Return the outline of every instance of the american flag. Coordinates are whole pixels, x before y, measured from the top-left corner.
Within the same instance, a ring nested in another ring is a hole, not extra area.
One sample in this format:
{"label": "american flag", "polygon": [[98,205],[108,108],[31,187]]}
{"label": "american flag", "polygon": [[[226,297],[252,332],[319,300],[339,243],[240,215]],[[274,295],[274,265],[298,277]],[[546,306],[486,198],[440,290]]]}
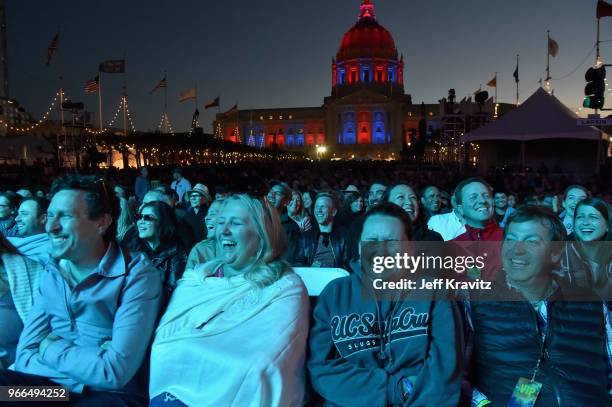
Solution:
{"label": "american flag", "polygon": [[55,51],[57,50],[59,37],[59,33],[53,37],[53,38],[48,47],[47,56],[46,66],[49,66],[52,57]]}
{"label": "american flag", "polygon": [[167,85],[166,77],[164,75],[164,78],[160,80],[160,82],[154,87],[150,93],[152,93],[156,91],[157,89],[161,88],[165,88]]}
{"label": "american flag", "polygon": [[84,90],[86,94],[90,94],[98,92],[99,88],[99,76],[96,76],[94,79],[87,81],[84,87]]}

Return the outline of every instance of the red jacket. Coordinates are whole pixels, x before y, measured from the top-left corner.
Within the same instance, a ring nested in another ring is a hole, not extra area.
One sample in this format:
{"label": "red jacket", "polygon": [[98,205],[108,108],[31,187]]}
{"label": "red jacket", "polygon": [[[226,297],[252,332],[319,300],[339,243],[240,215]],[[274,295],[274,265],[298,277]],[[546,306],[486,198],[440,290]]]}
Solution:
{"label": "red jacket", "polygon": [[[481,270],[481,277],[487,281],[491,281],[494,279],[497,272],[501,267],[502,263],[501,254],[501,243],[503,240],[503,229],[498,226],[492,219],[483,229],[472,227],[466,224],[466,232],[451,240],[453,241],[464,242],[474,241],[491,242],[500,242],[499,247],[492,248],[492,247],[476,249],[478,251],[486,250],[488,252],[487,265],[484,269]],[[480,255],[480,253],[472,253],[472,255]]]}
{"label": "red jacket", "polygon": [[503,229],[498,226],[494,221],[490,221],[485,227],[484,229],[476,228],[470,226],[465,224],[466,232],[451,240],[456,241],[503,241]]}

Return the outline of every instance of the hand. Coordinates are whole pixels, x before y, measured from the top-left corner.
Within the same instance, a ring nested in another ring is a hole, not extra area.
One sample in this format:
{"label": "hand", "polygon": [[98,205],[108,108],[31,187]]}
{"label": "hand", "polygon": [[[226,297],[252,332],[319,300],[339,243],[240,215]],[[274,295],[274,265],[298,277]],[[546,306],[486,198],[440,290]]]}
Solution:
{"label": "hand", "polygon": [[47,347],[55,341],[61,339],[60,337],[51,332],[39,343],[39,353],[43,354]]}

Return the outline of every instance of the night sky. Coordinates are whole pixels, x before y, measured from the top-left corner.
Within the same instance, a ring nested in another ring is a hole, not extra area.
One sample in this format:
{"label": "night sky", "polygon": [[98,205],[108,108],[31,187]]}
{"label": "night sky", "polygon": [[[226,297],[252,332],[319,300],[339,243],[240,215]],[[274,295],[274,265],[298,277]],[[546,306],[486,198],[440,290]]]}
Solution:
{"label": "night sky", "polygon": [[[65,93],[73,100],[85,102],[87,110],[97,112],[97,95],[84,95],[83,84],[96,75],[98,65],[102,60],[126,58],[129,105],[137,130],[153,130],[158,126],[163,108],[163,90],[149,94],[167,69],[168,112],[175,131],[187,130],[195,106],[193,100],[178,104],[177,95],[197,83],[200,120],[206,132],[210,132],[215,109],[202,110],[206,102],[220,95],[222,111],[237,103],[241,109],[260,108],[320,106],[331,89],[331,60],[337,51],[343,34],[356,22],[360,0],[268,0],[92,1],[74,1],[6,0],[10,94],[38,119],[45,112],[60,84],[59,77],[63,73]],[[498,97],[500,102],[514,102],[515,86],[512,75],[516,62],[516,53],[520,54],[520,91],[522,101],[538,88],[538,78],[546,76],[546,29],[559,44],[558,56],[551,59],[551,77],[558,78],[577,71],[563,79],[553,82],[554,94],[573,109],[582,104],[585,69],[593,63],[596,27],[595,10],[596,0],[431,0],[427,1],[374,0],[378,21],[392,33],[398,51],[404,55],[406,93],[411,94],[415,103],[433,103],[446,95],[449,88],[455,87],[458,99],[470,94],[498,73]],[[104,123],[111,119],[118,106],[124,76],[102,74]],[[59,48],[49,68],[45,68],[47,45],[60,28]],[[601,20],[601,40],[612,40],[612,16]],[[612,41],[601,45],[603,61],[612,64]],[[607,105],[612,107],[612,96],[608,95]]]}

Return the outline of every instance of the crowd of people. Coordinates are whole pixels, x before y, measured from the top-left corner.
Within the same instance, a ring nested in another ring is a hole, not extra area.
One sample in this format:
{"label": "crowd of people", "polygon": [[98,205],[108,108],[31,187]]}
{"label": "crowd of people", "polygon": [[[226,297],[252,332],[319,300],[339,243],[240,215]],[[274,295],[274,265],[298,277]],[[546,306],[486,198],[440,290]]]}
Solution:
{"label": "crowd of people", "polygon": [[[385,162],[308,169],[298,166],[283,170],[233,169],[207,180],[192,168],[165,170],[141,167],[137,176],[108,172],[106,176],[69,174],[56,177],[51,185],[0,191],[0,386],[65,386],[72,405],[231,406],[495,406],[575,406],[612,405],[612,215],[609,190],[593,179],[581,184],[543,174],[521,177],[493,174],[489,180],[461,173],[409,171]],[[500,242],[500,266],[479,270],[479,278],[501,282],[507,302],[481,292],[460,300],[395,298],[369,298],[363,295],[364,283],[373,279],[369,243],[416,242]],[[347,276],[330,280],[319,296],[311,296],[297,269],[344,270]],[[589,301],[573,300],[577,292]]]}

